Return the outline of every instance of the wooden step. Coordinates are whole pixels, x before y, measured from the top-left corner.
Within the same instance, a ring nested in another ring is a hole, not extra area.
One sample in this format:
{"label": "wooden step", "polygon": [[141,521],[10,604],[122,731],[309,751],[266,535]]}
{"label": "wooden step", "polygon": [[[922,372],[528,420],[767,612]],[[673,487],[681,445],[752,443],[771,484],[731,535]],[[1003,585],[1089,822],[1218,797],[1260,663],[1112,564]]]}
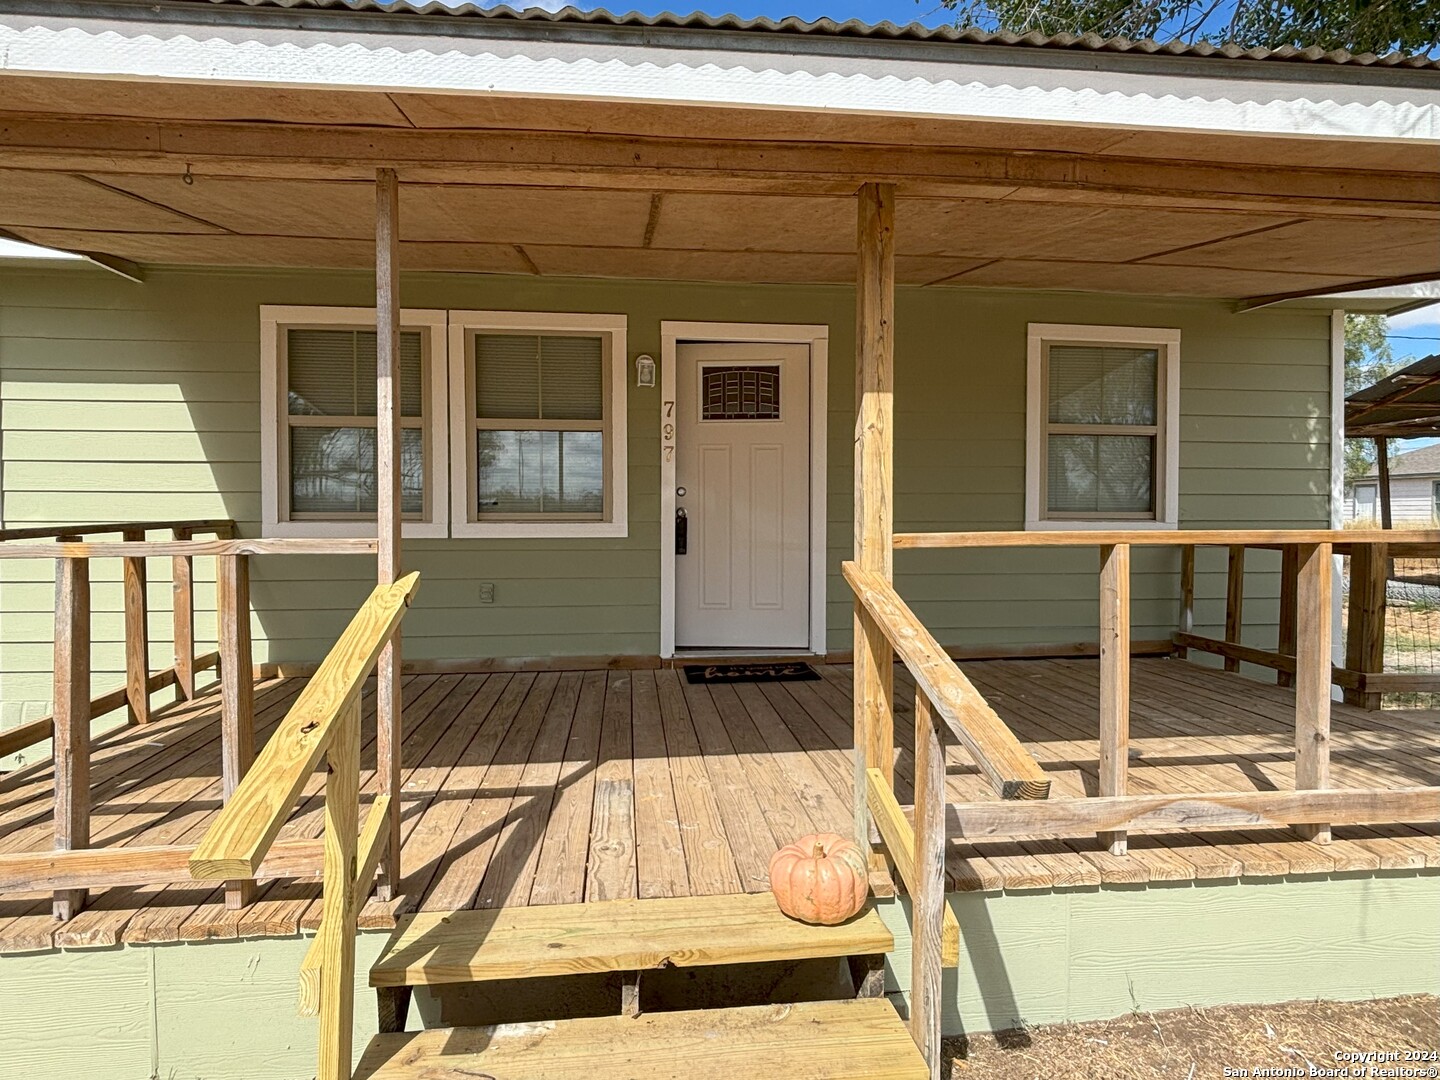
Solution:
{"label": "wooden step", "polygon": [[788,1080],[928,1080],[928,1071],[902,1020],[885,998],[644,1014],[638,1017],[610,1017],[377,1035],[368,1045],[356,1074],[357,1080],[605,1080],[732,1080],[753,1076],[784,1077]]}
{"label": "wooden step", "polygon": [[404,918],[369,974],[371,986],[407,986],[602,972],[875,954],[893,950],[893,937],[872,906],[842,926],[818,928],[783,916],[769,892],[763,894],[633,900],[418,914]]}

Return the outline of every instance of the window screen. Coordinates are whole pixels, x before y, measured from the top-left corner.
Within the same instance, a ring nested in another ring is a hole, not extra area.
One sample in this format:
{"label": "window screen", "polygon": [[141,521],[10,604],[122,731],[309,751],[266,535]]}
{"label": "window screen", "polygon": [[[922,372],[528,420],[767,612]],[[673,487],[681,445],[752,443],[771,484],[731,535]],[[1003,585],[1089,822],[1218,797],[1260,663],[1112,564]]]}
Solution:
{"label": "window screen", "polygon": [[603,339],[597,335],[565,335],[476,333],[473,338],[474,446],[474,512],[478,518],[520,520],[544,515],[596,521],[604,515],[606,459],[605,352]]}
{"label": "window screen", "polygon": [[1047,349],[1046,374],[1047,417],[1046,508],[1049,517],[1153,517],[1156,510],[1156,451],[1158,435],[1160,350],[1152,347],[1053,344]]}
{"label": "window screen", "polygon": [[[286,359],[289,475],[288,488],[290,516],[314,519],[372,516],[376,513],[376,332],[344,328],[289,328],[286,332]],[[420,517],[424,511],[425,486],[424,391],[424,335],[409,331],[400,334],[401,510],[408,517]]]}

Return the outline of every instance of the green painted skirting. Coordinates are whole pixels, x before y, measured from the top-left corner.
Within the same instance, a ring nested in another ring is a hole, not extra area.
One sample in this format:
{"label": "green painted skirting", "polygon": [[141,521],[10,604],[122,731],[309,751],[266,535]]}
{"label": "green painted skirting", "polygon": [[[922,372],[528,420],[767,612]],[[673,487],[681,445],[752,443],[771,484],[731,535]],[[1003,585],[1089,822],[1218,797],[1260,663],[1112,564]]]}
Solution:
{"label": "green painted skirting", "polygon": [[[963,928],[960,971],[946,972],[946,1033],[1004,1028],[1015,1024],[1092,1019],[1179,1006],[1317,998],[1352,999],[1418,992],[1440,993],[1440,873],[1395,873],[1198,885],[1113,887],[996,895],[954,894],[949,898]],[[295,1015],[297,971],[309,939],[287,938],[57,951],[0,958],[0,1075],[39,1080],[306,1080],[314,1074],[316,1021]],[[357,952],[356,1051],[375,1030],[374,999],[364,975],[387,937],[382,932],[361,935]],[[909,976],[910,940],[906,904],[886,901],[880,907],[897,940],[889,986],[902,1010]]]}
{"label": "green painted skirting", "polygon": [[[1348,1000],[1440,990],[1440,872],[1398,872],[1214,883],[1108,887],[995,894],[956,893],[948,896],[962,930],[960,969],[944,972],[944,1033],[980,1032],[1030,1024],[1110,1018],[1138,1009],[1144,1011],[1228,1003],[1266,1003],[1317,998]],[[908,901],[884,902],[881,913],[897,939],[886,979],[902,1010],[910,976]]]}

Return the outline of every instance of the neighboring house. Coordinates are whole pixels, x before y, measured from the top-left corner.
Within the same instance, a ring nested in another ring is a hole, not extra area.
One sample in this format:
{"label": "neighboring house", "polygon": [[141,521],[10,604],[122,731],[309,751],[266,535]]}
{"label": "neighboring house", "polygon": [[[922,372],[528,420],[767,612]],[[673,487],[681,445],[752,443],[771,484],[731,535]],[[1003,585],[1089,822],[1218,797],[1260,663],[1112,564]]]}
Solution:
{"label": "neighboring house", "polygon": [[[1386,288],[1440,275],[1440,62],[1289,49],[1274,52],[907,28],[312,0],[165,0],[43,4],[0,0],[0,231],[84,259],[0,264],[0,756],[18,765],[0,806],[0,950],[4,952],[0,1073],[38,1077],[312,1075],[317,1036],[326,1077],[349,1073],[348,949],[374,961],[397,917],[420,906],[418,937],[377,968],[382,1013],[357,1010],[353,1035],[400,1057],[412,981],[424,1025],[524,1019],[525,994],[453,999],[423,983],[591,971],[634,1013],[642,967],[849,956],[859,992],[908,996],[919,1050],[883,1000],[787,1020],[817,1034],[807,1056],[867,1075],[858,1015],[896,1075],[937,1075],[937,1035],[1173,1006],[1433,991],[1440,856],[1429,833],[1336,828],[1434,819],[1433,717],[1401,715],[1373,755],[1369,712],[1330,702],[1330,545],[1341,522],[1343,310],[1393,310]],[[909,909],[887,898],[845,928],[805,938],[763,898],[772,851],[811,830],[869,838],[874,818],[918,911],[913,972]],[[759,657],[813,660],[819,679],[760,685],[686,683],[672,665]],[[1089,809],[1087,795],[1125,796],[1138,790],[1194,796],[1203,810]],[[775,1027],[747,1013],[724,1021],[728,1075],[774,1065],[731,1044]],[[472,1046],[467,1076],[489,1070],[489,1035],[412,1035],[425,1055]],[[1061,805],[1036,833],[996,799],[1049,793]],[[418,570],[422,584],[396,645],[401,585],[366,600],[379,580]],[[301,959],[325,1025],[289,1015]],[[1353,704],[1379,666],[1362,658],[1339,673]],[[649,1023],[578,1041],[605,1054]],[[1200,820],[1263,834],[1177,834]],[[121,725],[89,751],[91,713]],[[541,940],[561,924],[592,953]],[[1363,812],[1321,788],[1363,788]],[[355,788],[375,815],[356,839]],[[194,687],[219,655],[220,688]]]}
{"label": "neighboring house", "polygon": [[[1395,454],[1390,461],[1390,492],[1393,526],[1433,525],[1440,517],[1440,444]],[[1345,501],[1345,517],[1347,521],[1365,521],[1378,522],[1380,517],[1379,478],[1377,470],[1373,468],[1364,476],[1354,481]]]}

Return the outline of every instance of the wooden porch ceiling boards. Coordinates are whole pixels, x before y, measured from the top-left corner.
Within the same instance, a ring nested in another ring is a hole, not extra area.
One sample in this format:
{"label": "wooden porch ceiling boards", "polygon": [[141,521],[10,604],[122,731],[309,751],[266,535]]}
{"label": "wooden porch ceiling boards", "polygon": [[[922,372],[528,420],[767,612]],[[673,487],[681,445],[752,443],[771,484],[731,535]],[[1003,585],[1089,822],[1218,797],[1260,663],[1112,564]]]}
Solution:
{"label": "wooden porch ceiling boards", "polygon": [[138,263],[369,268],[373,261],[371,186],[375,165],[394,165],[402,172],[402,264],[413,270],[775,283],[854,282],[853,195],[862,182],[890,182],[898,187],[896,279],[903,284],[1062,289],[1229,298],[1341,288],[1354,282],[1440,272],[1440,188],[1432,149],[1220,136],[687,107],[391,94],[103,84],[6,76],[0,127],[0,230],[38,244],[114,255]]}
{"label": "wooden porch ceiling boards", "polygon": [[[848,667],[822,667],[822,682],[726,687],[690,686],[674,671],[416,675],[404,680],[405,728],[401,798],[407,898],[426,910],[558,903],[631,896],[729,895],[766,889],[766,860],[777,845],[812,829],[850,829],[850,675]],[[1321,847],[1279,830],[1157,836],[1131,832],[1129,857],[1113,857],[1089,840],[952,842],[947,855],[951,889],[988,890],[1440,867],[1440,827],[1337,827],[1335,843]],[[1140,793],[1293,787],[1293,706],[1290,691],[1179,661],[1137,658],[1133,666],[1131,790]],[[97,846],[195,843],[218,809],[220,791],[217,701],[205,696],[150,723],[96,740],[92,837]],[[294,933],[319,922],[318,882],[264,882],[251,908],[227,912],[222,889],[201,883],[96,890],[89,907],[64,925],[53,922],[49,896],[0,898],[0,951]],[[1094,792],[1097,778],[1098,666],[1087,660],[965,662],[962,668],[1043,764],[1058,798]],[[1337,786],[1399,787],[1437,783],[1440,760],[1432,735],[1435,713],[1368,712],[1335,704],[1332,781]],[[0,782],[0,853],[51,847],[51,769],[42,763]],[[897,788],[910,799],[913,685],[897,670]],[[267,738],[304,682],[287,678],[257,685],[257,736]],[[950,802],[994,797],[963,750],[948,748],[947,788]],[[323,775],[315,774],[283,837],[315,837],[320,830]],[[361,801],[375,796],[373,690],[366,690]],[[373,901],[362,911],[362,926],[391,926],[397,906]]]}

